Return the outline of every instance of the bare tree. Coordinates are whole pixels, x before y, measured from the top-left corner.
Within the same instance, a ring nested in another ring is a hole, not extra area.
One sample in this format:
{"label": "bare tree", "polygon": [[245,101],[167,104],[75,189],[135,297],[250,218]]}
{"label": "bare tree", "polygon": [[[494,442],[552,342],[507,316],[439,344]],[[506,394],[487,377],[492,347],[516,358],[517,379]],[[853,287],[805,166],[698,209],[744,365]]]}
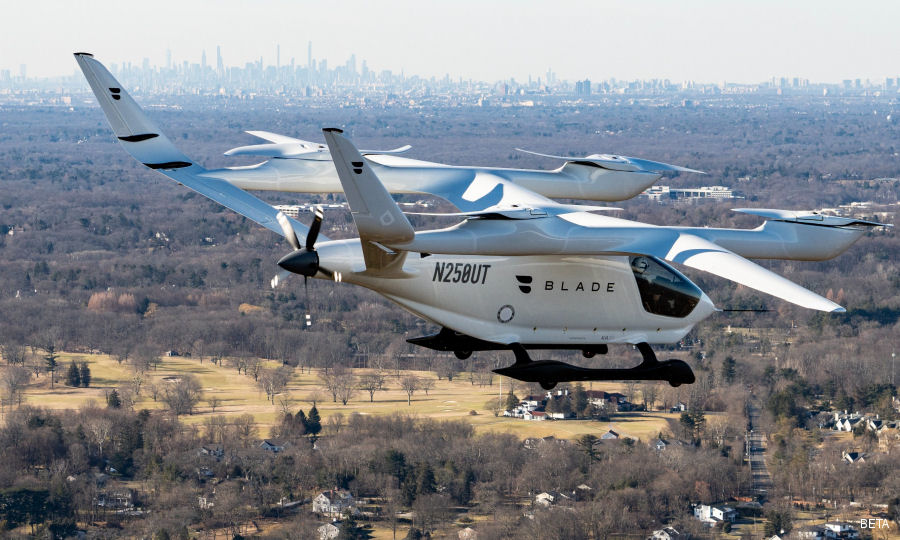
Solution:
{"label": "bare tree", "polygon": [[12,365],[5,368],[0,376],[0,385],[2,385],[2,404],[17,405],[21,404],[22,397],[25,389],[31,378],[31,373],[23,367],[16,365]]}
{"label": "bare tree", "polygon": [[370,402],[373,402],[374,398],[374,393],[384,389],[385,377],[380,370],[374,372],[365,374],[360,377],[360,388],[369,393],[370,397]]}
{"label": "bare tree", "polygon": [[346,371],[337,377],[336,386],[336,395],[343,405],[346,405],[350,399],[355,396],[358,388],[357,377],[350,372]]}
{"label": "bare tree", "polygon": [[217,396],[213,395],[207,399],[207,403],[210,407],[212,413],[215,413],[216,409],[220,404],[221,402],[220,400]]}
{"label": "bare tree", "polygon": [[203,393],[202,388],[197,378],[190,374],[186,374],[178,379],[170,382],[163,388],[162,395],[162,400],[175,415],[188,414],[193,414],[193,410],[202,398]]}
{"label": "bare tree", "polygon": [[435,384],[435,379],[428,377],[422,377],[420,384],[421,389],[425,392],[427,397],[429,391],[434,388]]}
{"label": "bare tree", "polygon": [[275,396],[285,389],[290,379],[291,373],[291,367],[284,365],[276,369],[262,369],[257,378],[257,384],[266,392],[267,398],[274,406],[275,403]]}
{"label": "bare tree", "polygon": [[337,402],[338,398],[338,389],[341,385],[343,379],[347,376],[348,372],[347,368],[341,365],[334,365],[330,370],[326,369],[318,376],[327,390],[332,396],[334,402]]}
{"label": "bare tree", "polygon": [[24,366],[26,357],[26,350],[25,346],[20,344],[8,342],[1,346],[0,347],[0,354],[8,365],[19,365]]}
{"label": "bare tree", "polygon": [[421,388],[421,382],[419,377],[412,375],[408,375],[401,378],[400,381],[401,388],[407,393],[408,399],[408,405],[411,405],[411,397],[415,392]]}

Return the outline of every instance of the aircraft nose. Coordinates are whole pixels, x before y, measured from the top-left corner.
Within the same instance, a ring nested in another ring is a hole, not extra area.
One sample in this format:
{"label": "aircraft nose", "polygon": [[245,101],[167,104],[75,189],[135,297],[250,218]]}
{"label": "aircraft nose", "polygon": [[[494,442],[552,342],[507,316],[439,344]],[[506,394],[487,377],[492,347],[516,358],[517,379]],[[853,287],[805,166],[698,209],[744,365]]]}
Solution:
{"label": "aircraft nose", "polygon": [[716,311],[717,309],[712,301],[704,291],[697,305],[691,314],[692,317],[696,317],[698,321],[704,319]]}

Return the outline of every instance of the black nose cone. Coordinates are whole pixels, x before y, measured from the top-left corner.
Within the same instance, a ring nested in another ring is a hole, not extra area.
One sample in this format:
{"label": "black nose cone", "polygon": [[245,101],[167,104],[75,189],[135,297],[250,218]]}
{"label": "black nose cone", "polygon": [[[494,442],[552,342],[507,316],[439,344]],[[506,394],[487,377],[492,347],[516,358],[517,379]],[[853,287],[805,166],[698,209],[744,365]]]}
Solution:
{"label": "black nose cone", "polygon": [[314,276],[319,271],[319,258],[317,252],[300,249],[285,256],[277,262],[278,266],[290,272],[310,277]]}

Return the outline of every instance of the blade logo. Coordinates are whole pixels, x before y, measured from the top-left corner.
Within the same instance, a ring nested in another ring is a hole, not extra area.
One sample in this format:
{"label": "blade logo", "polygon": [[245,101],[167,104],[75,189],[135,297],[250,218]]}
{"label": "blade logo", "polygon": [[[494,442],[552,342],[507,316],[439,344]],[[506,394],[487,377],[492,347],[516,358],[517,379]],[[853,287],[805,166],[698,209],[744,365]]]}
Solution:
{"label": "blade logo", "polygon": [[515,275],[516,279],[519,283],[519,288],[522,293],[529,294],[532,289],[530,285],[533,281],[533,277],[528,275]]}
{"label": "blade logo", "polygon": [[[560,281],[558,285],[553,280],[547,280],[545,283],[545,291],[552,291],[557,290],[561,292],[578,291],[604,292],[603,284],[598,282],[584,282],[580,281],[575,285],[567,284],[566,281]],[[615,292],[615,282],[609,282],[605,284],[605,292]]]}

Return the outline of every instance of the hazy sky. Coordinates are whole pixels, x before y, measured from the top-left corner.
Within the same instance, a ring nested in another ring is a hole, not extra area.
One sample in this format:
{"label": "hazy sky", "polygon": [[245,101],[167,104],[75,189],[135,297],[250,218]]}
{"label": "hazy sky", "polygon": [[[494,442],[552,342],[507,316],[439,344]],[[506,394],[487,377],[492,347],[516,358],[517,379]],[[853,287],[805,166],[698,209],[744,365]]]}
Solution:
{"label": "hazy sky", "polygon": [[71,74],[76,68],[71,52],[88,51],[105,63],[140,62],[146,57],[155,65],[164,65],[169,47],[175,61],[199,62],[203,49],[214,66],[216,45],[221,45],[226,65],[240,65],[263,56],[266,63],[274,63],[276,44],[281,44],[281,62],[306,65],[307,43],[313,41],[313,57],[328,60],[330,66],[344,63],[352,52],[374,69],[405,70],[407,74],[434,75],[493,80],[543,75],[549,67],[565,79],[656,78],[710,82],[760,82],[774,76],[799,76],[815,82],[835,82],[845,78],[900,77],[900,1],[771,1],[655,0],[597,1],[461,0],[430,2],[421,0],[317,1],[260,0],[255,2],[178,0],[116,1],[43,0],[32,2],[6,2],[0,22],[0,67],[18,74],[20,64],[27,64],[29,77]]}

